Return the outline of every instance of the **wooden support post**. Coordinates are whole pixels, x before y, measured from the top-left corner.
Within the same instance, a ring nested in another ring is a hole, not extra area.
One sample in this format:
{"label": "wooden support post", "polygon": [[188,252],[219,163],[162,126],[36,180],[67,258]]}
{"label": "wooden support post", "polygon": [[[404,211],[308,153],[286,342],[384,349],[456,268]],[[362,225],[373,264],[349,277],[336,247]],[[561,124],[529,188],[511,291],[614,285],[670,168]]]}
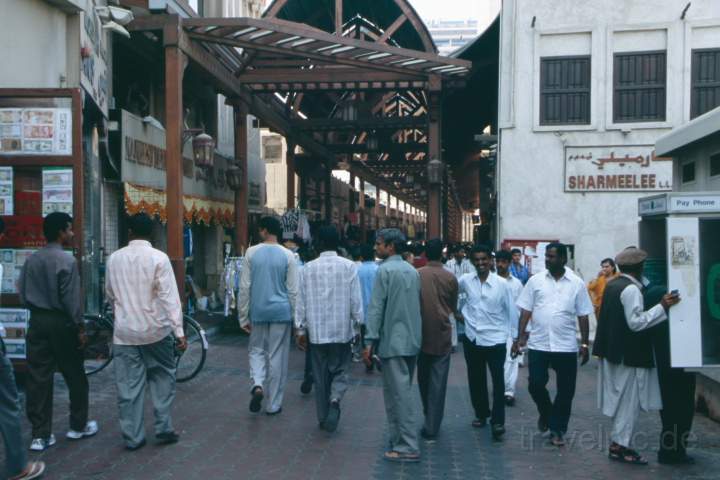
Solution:
{"label": "wooden support post", "polygon": [[339,36],[343,36],[343,0],[335,0],[335,34]]}
{"label": "wooden support post", "polygon": [[351,213],[355,212],[356,208],[354,196],[355,196],[355,175],[352,173],[350,173],[350,180],[349,184],[350,186],[349,190],[348,203],[348,211]]}
{"label": "wooden support post", "polygon": [[164,29],[165,73],[165,116],[166,138],[166,191],[167,231],[167,252],[174,270],[176,281],[181,298],[184,298],[185,271],[183,241],[183,168],[182,147],[183,125],[183,75],[185,63],[185,58],[179,47],[180,22],[167,25]]}
{"label": "wooden support post", "polygon": [[286,156],[287,178],[287,195],[286,200],[287,208],[291,209],[295,207],[295,156],[294,152],[295,148],[294,144],[288,142]]}
{"label": "wooden support post", "polygon": [[325,219],[329,225],[332,223],[332,170],[328,167],[325,174],[324,181],[324,197]]}
{"label": "wooden support post", "polygon": [[301,209],[307,209],[307,174],[303,172],[299,176],[299,186],[300,190],[299,195],[299,205]]}
{"label": "wooden support post", "polygon": [[235,119],[234,132],[234,136],[235,158],[242,171],[242,183],[241,188],[236,191],[234,200],[235,206],[235,247],[236,255],[239,255],[247,249],[249,242],[248,207],[248,161],[247,157],[248,153],[247,144],[247,107],[241,103],[237,103],[234,107],[234,115]]}
{"label": "wooden support post", "polygon": [[367,242],[367,227],[366,223],[365,200],[365,183],[364,179],[360,178],[359,181],[359,219],[361,239],[361,243],[364,244]]}
{"label": "wooden support post", "polygon": [[381,191],[380,189],[376,184],[375,189],[376,193],[375,206],[375,216],[376,226],[375,224],[376,229],[379,229],[380,223],[380,203]]}
{"label": "wooden support post", "polygon": [[[434,87],[429,93],[428,132],[429,158],[442,161],[441,130],[441,92],[438,86],[439,80],[431,79],[431,88]],[[433,185],[428,185],[427,230],[427,239],[441,238],[442,232],[441,203],[441,194],[443,190],[442,185]]]}

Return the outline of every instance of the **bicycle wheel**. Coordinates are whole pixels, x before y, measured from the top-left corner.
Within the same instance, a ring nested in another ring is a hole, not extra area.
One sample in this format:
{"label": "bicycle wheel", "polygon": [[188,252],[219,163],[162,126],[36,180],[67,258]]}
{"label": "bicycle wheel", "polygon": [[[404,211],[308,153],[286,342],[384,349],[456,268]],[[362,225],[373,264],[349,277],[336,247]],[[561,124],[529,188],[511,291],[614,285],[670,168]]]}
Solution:
{"label": "bicycle wheel", "polygon": [[176,349],[176,366],[177,370],[176,377],[176,381],[182,383],[190,380],[196,376],[204,366],[208,345],[205,332],[199,324],[189,316],[184,315],[184,329],[188,345],[187,349],[183,352]]}
{"label": "bicycle wheel", "polygon": [[112,361],[113,329],[113,324],[110,318],[102,315],[84,315],[85,332],[88,340],[84,351],[84,368],[87,375],[92,375],[104,369]]}

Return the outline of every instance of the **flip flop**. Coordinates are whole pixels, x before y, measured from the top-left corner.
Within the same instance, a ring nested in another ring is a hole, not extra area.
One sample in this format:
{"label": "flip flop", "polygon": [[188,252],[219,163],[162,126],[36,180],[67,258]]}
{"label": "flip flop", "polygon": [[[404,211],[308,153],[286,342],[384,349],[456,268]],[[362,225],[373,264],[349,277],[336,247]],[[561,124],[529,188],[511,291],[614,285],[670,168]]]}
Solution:
{"label": "flip flop", "polygon": [[612,460],[624,463],[636,465],[648,465],[648,461],[637,452],[634,450],[620,446],[619,448],[610,448],[608,453],[608,457]]}
{"label": "flip flop", "polygon": [[11,480],[28,480],[38,478],[44,474],[46,466],[44,462],[40,461],[35,462],[29,462],[27,466],[28,470],[24,473],[18,476],[12,477],[11,476]]}
{"label": "flip flop", "polygon": [[383,457],[387,461],[399,463],[416,463],[420,461],[420,455],[416,454],[404,453],[391,450],[386,452]]}

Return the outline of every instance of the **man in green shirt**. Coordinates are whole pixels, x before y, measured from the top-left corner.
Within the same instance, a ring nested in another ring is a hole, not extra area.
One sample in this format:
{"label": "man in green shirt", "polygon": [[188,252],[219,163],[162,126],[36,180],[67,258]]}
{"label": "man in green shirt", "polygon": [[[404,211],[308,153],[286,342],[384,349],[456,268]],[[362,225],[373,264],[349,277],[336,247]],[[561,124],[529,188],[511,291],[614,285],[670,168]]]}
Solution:
{"label": "man in green shirt", "polygon": [[400,256],[405,240],[404,236],[397,228],[379,230],[376,236],[375,248],[377,256],[383,260],[378,270],[367,315],[366,338],[372,345],[367,347],[366,357],[371,358],[374,349],[381,360],[383,381],[383,390],[390,435],[390,450],[383,455],[386,460],[400,462],[416,462],[420,460],[416,424],[417,414],[413,397],[412,380],[422,338],[422,323],[420,309],[420,280],[417,271]]}

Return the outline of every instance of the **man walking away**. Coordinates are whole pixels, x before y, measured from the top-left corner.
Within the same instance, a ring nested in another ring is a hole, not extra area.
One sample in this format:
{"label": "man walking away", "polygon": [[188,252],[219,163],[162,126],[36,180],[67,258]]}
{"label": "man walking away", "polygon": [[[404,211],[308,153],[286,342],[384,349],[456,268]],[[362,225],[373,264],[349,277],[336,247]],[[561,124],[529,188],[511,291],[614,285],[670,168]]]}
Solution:
{"label": "man walking away", "polygon": [[418,384],[422,401],[425,420],[421,435],[426,441],[433,441],[437,435],[443,418],[451,352],[451,328],[450,317],[453,313],[457,313],[458,283],[454,275],[443,268],[441,261],[443,245],[439,238],[428,241],[426,248],[428,265],[419,269],[421,289],[422,345],[418,360]]}
{"label": "man walking away", "polygon": [[667,310],[680,301],[679,295],[672,293],[664,295],[659,303],[645,311],[642,293],[642,273],[647,253],[635,247],[629,247],[617,255],[615,262],[620,268],[622,273],[618,278],[609,283],[605,289],[593,354],[601,358],[598,373],[598,403],[604,414],[613,418],[613,426],[610,436],[609,459],[634,464],[647,465],[647,460],[631,447],[634,428],[640,411],[661,410],[662,403],[652,343],[651,333],[648,329],[667,320]]}
{"label": "man walking away", "polygon": [[515,248],[511,250],[512,262],[510,266],[510,271],[513,276],[519,280],[524,285],[528,282],[529,278],[529,272],[526,266],[522,264],[522,252],[519,248]]}
{"label": "man walking away", "polygon": [[[491,252],[488,246],[478,245],[471,250],[471,259],[476,271],[460,278],[459,285],[460,292],[465,293],[465,300],[461,310],[462,314],[460,318],[466,327],[463,347],[467,368],[471,399],[475,413],[475,419],[472,423],[473,427],[483,428],[490,417],[492,435],[494,440],[500,440],[505,432],[504,367],[507,340],[518,321],[518,311],[514,304],[510,287],[506,281],[490,271],[491,259]],[[492,412],[488,401],[487,370],[490,371],[493,389]]]}
{"label": "man walking away", "polygon": [[[513,406],[515,403],[515,392],[521,355],[513,357],[512,352],[513,335],[508,335],[507,346],[507,350],[504,367],[505,391],[505,400],[506,406]],[[518,279],[511,275],[509,269],[512,259],[510,251],[502,250],[496,253],[496,262],[497,274],[508,282],[511,292],[514,306],[522,291],[523,285]],[[512,330],[514,331],[516,327],[513,323]]]}
{"label": "man walking away", "polygon": [[[359,259],[361,263],[358,268],[358,277],[361,289],[363,313],[364,314],[363,323],[361,330],[361,344],[366,347],[365,336],[368,310],[373,288],[377,274],[378,266],[375,260],[375,254],[372,246],[367,244],[359,247]],[[366,368],[366,372],[369,373],[373,371],[374,367],[372,360],[368,358],[363,358]]]}
{"label": "man walking away", "polygon": [[[521,318],[517,337],[513,344],[513,354],[517,355],[527,344],[528,349],[529,391],[539,411],[538,429],[542,432],[551,431],[550,441],[556,447],[565,445],[564,437],[568,427],[576,385],[578,348],[577,341],[577,326],[579,322],[581,338],[579,353],[584,366],[589,360],[589,316],[593,308],[584,282],[567,267],[567,247],[560,243],[551,243],[546,247],[545,264],[547,270],[530,278],[516,304],[521,310]],[[550,367],[556,372],[557,392],[555,400],[551,401],[547,388]],[[532,321],[529,340],[526,328],[532,315]]]}
{"label": "man walking away", "polygon": [[70,400],[70,429],[65,436],[72,441],[95,435],[99,429],[96,421],[88,421],[88,383],[84,368],[83,349],[87,340],[84,331],[79,270],[75,258],[63,250],[63,246],[73,246],[72,218],[65,213],[53,212],[43,220],[43,231],[48,244],[30,256],[24,264],[18,284],[21,302],[30,310],[31,318],[26,338],[27,344],[28,378],[26,390],[27,412],[32,428],[31,451],[42,451],[55,444],[56,440],[52,432],[53,389],[55,370],[60,371],[68,387]]}
{"label": "man walking away", "polygon": [[261,410],[263,398],[267,395],[268,404],[265,414],[274,415],[281,413],[285,385],[287,381],[288,358],[293,315],[297,293],[297,266],[293,253],[278,244],[278,239],[282,233],[281,221],[273,217],[263,217],[259,223],[259,232],[263,242],[248,249],[244,258],[239,290],[238,317],[241,328],[250,334],[249,352],[251,383],[251,394],[250,411],[256,413]]}
{"label": "man walking away", "polygon": [[376,254],[383,261],[379,268],[368,312],[366,340],[377,341],[377,348],[371,345],[366,350],[365,358],[371,358],[375,349],[382,362],[383,391],[390,436],[390,449],[384,455],[385,460],[399,462],[418,462],[420,458],[417,431],[415,427],[416,417],[415,402],[412,396],[412,380],[417,358],[421,345],[422,324],[420,310],[420,279],[416,269],[403,260],[399,254],[405,243],[404,235],[397,228],[381,229],[376,235]]}
{"label": "man walking away", "polygon": [[176,373],[175,342],[181,351],[187,346],[183,328],[183,314],[175,276],[169,259],[165,253],[153,248],[150,242],[153,229],[153,221],[146,213],[139,213],[129,218],[129,244],[109,257],[106,268],[106,296],[114,310],[113,352],[121,430],[127,450],[138,450],[146,444],[144,422],[145,387],[148,383],[155,414],[155,436],[160,444],[175,444],[180,437],[173,430],[170,412],[175,396]]}
{"label": "man walking away", "polygon": [[[0,322],[0,431],[2,435],[5,447],[5,477],[14,480],[24,480],[41,477],[45,470],[45,462],[28,462],[25,450],[22,444],[22,428],[20,419],[21,411],[12,364],[6,355],[6,348],[2,339],[7,335],[4,326]],[[0,241],[4,236],[5,223],[0,217]],[[2,264],[0,264],[0,278],[2,278],[3,270]]]}
{"label": "man walking away", "polygon": [[320,257],[306,265],[302,271],[295,318],[298,345],[303,350],[307,348],[308,335],[311,345],[311,356],[313,375],[316,380],[316,407],[320,428],[332,433],[336,430],[340,415],[340,403],[348,387],[348,370],[351,364],[352,352],[351,340],[358,335],[363,313],[360,287],[356,266],[352,261],[338,256],[336,251],[339,241],[337,230],[331,226],[325,226],[319,230]]}

